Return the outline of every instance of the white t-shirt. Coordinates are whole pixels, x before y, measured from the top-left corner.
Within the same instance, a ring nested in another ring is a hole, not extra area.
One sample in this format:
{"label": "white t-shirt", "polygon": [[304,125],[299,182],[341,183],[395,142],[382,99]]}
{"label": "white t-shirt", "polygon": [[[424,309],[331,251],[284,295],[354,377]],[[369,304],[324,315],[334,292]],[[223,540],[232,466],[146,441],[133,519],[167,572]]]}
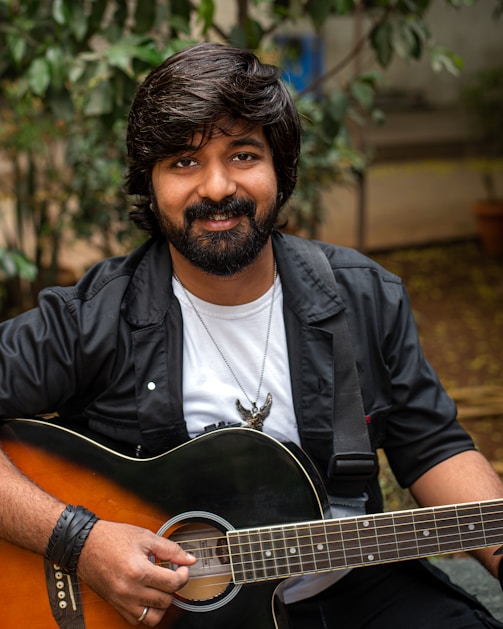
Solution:
{"label": "white t-shirt", "polygon": [[[223,422],[243,422],[236,407],[237,398],[247,410],[251,406],[198,317],[181,286],[173,280],[174,291],[181,304],[184,326],[183,355],[183,407],[189,435],[195,437],[203,432],[206,426]],[[273,287],[256,301],[236,306],[223,306],[205,302],[190,293],[190,298],[250,400],[255,401],[263,362]],[[272,395],[272,406],[263,428],[263,432],[282,435],[285,440],[300,444],[293,406],[283,313],[283,298],[279,276],[276,280],[270,335],[262,385],[257,402],[259,408],[264,405],[268,392]]]}
{"label": "white t-shirt", "polygon": [[[181,305],[184,327],[183,350],[183,404],[186,423],[191,439],[204,432],[205,427],[225,422],[232,423],[239,422],[244,423],[236,407],[236,398],[249,410],[251,406],[197,315],[184,290],[177,281],[173,278],[173,290]],[[204,301],[190,293],[190,298],[250,400],[255,400],[263,361],[273,291],[272,287],[257,300],[238,306],[221,306]],[[275,282],[271,328],[262,384],[257,404],[259,408],[264,404],[268,393],[272,394],[272,404],[269,416],[264,420],[263,431],[287,442],[300,443],[293,404],[283,311],[283,294],[279,275]],[[277,592],[286,604],[310,597],[328,587],[342,577],[347,571],[342,570],[332,572],[296,577],[283,581]]]}

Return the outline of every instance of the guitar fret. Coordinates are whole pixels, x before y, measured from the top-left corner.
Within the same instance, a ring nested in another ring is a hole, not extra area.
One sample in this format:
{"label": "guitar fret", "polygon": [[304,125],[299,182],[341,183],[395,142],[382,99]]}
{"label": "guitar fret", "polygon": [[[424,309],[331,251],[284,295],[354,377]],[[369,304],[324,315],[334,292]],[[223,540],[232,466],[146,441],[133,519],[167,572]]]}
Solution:
{"label": "guitar fret", "polygon": [[317,565],[315,548],[313,542],[311,528],[309,525],[299,525],[297,528],[297,538],[299,542],[299,558],[301,569],[303,574],[310,573],[318,571]]}
{"label": "guitar fret", "polygon": [[387,514],[378,518],[374,517],[374,526],[379,538],[379,555],[378,559],[383,562],[396,560],[398,553],[397,535],[395,519],[393,514]]}
{"label": "guitar fret", "polygon": [[272,529],[272,534],[273,546],[277,568],[278,570],[277,576],[280,577],[289,575],[289,559],[286,551],[287,543],[284,527],[276,529]]}
{"label": "guitar fret", "polygon": [[242,583],[274,579],[363,565],[367,565],[446,553],[492,545],[503,544],[503,501],[497,500],[480,503],[472,503],[337,519],[299,524],[292,524],[228,532],[229,551],[235,583]]}
{"label": "guitar fret", "polygon": [[241,558],[240,569],[242,576],[240,580],[246,582],[255,581],[254,565],[252,559],[252,555],[248,532],[242,532],[238,536],[238,550]]}
{"label": "guitar fret", "polygon": [[312,525],[310,528],[313,551],[313,555],[316,563],[316,567],[318,571],[325,571],[331,569],[330,549],[327,533],[327,526],[323,521]]}
{"label": "guitar fret", "polygon": [[381,537],[380,524],[377,530],[375,517],[369,516],[358,520],[358,535],[360,542],[362,554],[362,559],[367,563],[378,563],[381,559],[382,552],[381,547],[382,542]]}
{"label": "guitar fret", "polygon": [[272,534],[270,528],[262,529],[261,547],[264,564],[264,575],[266,579],[278,578],[279,573],[278,570],[278,566],[276,562],[276,555],[274,551]]}
{"label": "guitar fret", "polygon": [[483,531],[485,543],[491,545],[502,544],[503,509],[503,501],[496,502],[489,504],[482,503],[480,506],[481,522],[481,527]]}
{"label": "guitar fret", "polygon": [[460,522],[457,508],[455,507],[443,508],[437,508],[437,522],[439,541],[442,552],[454,552],[463,548],[463,545],[461,539]]}
{"label": "guitar fret", "polygon": [[355,518],[345,518],[340,521],[340,535],[342,543],[345,549],[345,554],[347,565],[359,565],[364,562],[363,557],[363,551],[358,534],[357,521]]}
{"label": "guitar fret", "polygon": [[261,535],[255,532],[249,535],[250,555],[251,566],[250,567],[252,573],[255,581],[262,580],[266,577],[266,571],[263,551],[261,543]]}
{"label": "guitar fret", "polygon": [[411,511],[405,511],[403,512],[394,514],[394,518],[397,542],[397,547],[398,551],[397,556],[402,559],[419,556],[415,529],[413,521],[410,515]]}
{"label": "guitar fret", "polygon": [[327,552],[321,551],[320,557],[326,565],[326,569],[335,569],[345,565],[347,548],[344,541],[340,520],[334,520],[332,521],[328,521],[325,526],[325,536],[327,544]]}
{"label": "guitar fret", "polygon": [[428,510],[424,512],[411,512],[416,539],[417,555],[421,556],[432,555],[440,552],[441,548],[438,532],[435,510]]}
{"label": "guitar fret", "polygon": [[480,505],[474,506],[460,506],[457,513],[460,529],[460,538],[463,548],[466,548],[480,540],[481,536],[486,542],[486,537],[484,527],[482,523]]}
{"label": "guitar fret", "polygon": [[289,559],[290,575],[303,574],[302,555],[301,556],[302,549],[300,543],[298,532],[298,526],[294,526],[289,531],[288,544],[287,551]]}

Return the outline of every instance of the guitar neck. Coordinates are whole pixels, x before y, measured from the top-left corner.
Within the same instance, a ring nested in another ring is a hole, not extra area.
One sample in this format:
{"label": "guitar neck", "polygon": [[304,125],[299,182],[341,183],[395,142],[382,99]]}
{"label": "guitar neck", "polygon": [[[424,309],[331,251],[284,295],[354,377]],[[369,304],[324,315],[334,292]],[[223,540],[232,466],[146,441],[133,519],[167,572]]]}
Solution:
{"label": "guitar neck", "polygon": [[235,530],[227,532],[229,551],[235,583],[247,583],[293,576],[457,552],[495,545],[503,545],[503,500],[492,500],[480,502],[425,508],[354,517],[284,525]]}

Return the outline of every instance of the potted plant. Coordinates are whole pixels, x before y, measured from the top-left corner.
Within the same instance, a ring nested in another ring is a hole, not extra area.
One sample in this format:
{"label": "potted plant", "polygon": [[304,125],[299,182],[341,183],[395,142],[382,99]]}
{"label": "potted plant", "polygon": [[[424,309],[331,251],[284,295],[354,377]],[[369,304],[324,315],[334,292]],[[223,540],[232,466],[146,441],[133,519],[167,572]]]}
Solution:
{"label": "potted plant", "polygon": [[483,171],[482,181],[485,192],[485,197],[476,201],[472,206],[483,248],[490,255],[503,255],[503,192],[497,193],[494,172],[496,168],[501,168],[501,160],[503,156],[503,66],[499,66],[483,70],[477,74],[464,90],[463,99],[467,110],[471,115],[474,122],[477,126],[478,135],[483,142],[484,150],[488,159]]}

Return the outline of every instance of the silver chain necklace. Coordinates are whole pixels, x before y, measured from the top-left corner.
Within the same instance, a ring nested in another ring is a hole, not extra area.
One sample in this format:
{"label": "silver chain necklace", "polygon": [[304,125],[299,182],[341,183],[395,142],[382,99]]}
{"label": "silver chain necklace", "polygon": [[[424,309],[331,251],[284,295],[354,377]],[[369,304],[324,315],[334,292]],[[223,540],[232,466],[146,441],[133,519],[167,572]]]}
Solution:
{"label": "silver chain necklace", "polygon": [[270,335],[272,323],[272,318],[276,287],[277,271],[277,266],[274,262],[274,268],[272,292],[268,320],[265,345],[260,374],[255,400],[250,398],[222,350],[216,341],[197,308],[189,293],[177,275],[174,272],[173,276],[182,289],[190,305],[236,383],[246,398],[252,409],[246,409],[241,403],[239,399],[236,399],[236,407],[241,417],[246,425],[257,430],[262,430],[263,424],[270,412],[272,401],[272,394],[268,392],[264,405],[258,408],[257,404],[260,394],[263,382],[265,370],[265,366],[268,353]]}

